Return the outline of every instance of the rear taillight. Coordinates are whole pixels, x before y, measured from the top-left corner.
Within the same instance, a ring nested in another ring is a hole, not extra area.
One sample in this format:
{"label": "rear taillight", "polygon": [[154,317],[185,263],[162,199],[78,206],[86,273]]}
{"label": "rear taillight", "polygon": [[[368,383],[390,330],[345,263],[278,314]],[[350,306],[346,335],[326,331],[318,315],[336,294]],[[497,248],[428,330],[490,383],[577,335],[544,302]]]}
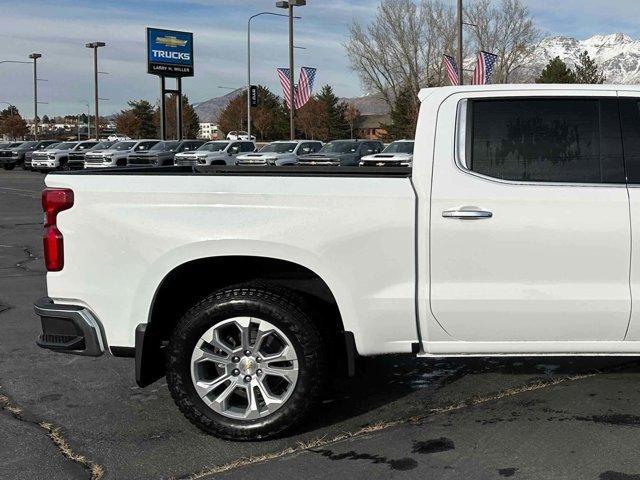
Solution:
{"label": "rear taillight", "polygon": [[64,261],[63,234],[57,229],[57,214],[72,207],[74,203],[74,195],[72,190],[68,189],[62,189],[46,188],[42,194],[42,205],[44,213],[44,228],[43,239],[45,264],[48,271],[59,271],[63,269]]}

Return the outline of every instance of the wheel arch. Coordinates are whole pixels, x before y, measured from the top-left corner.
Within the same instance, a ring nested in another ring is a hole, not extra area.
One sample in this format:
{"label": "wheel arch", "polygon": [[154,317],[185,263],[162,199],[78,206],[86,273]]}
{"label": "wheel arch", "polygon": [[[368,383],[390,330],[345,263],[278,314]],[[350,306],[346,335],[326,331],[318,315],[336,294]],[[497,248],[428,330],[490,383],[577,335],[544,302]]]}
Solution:
{"label": "wheel arch", "polygon": [[354,361],[357,354],[354,336],[351,332],[346,331],[338,302],[328,283],[319,274],[299,263],[284,259],[246,255],[226,255],[193,259],[176,266],[166,274],[156,289],[150,306],[147,323],[139,325],[136,330],[136,379],[140,386],[147,386],[164,375],[164,362],[159,362],[158,358],[173,328],[185,312],[197,301],[213,291],[238,284],[252,284],[271,289],[285,289],[294,293],[308,306],[313,314],[312,319],[330,345],[337,345],[339,355],[335,355],[340,367],[346,365],[349,374],[353,374]]}

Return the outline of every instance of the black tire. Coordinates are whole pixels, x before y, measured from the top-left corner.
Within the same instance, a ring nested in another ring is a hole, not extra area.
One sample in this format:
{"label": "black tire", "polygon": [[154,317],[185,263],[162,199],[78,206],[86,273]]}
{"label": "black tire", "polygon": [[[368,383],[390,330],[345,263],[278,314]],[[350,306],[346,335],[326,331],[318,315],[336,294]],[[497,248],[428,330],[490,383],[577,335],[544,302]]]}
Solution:
{"label": "black tire", "polygon": [[[320,332],[301,307],[299,299],[286,293],[272,291],[265,287],[238,287],[221,290],[208,296],[191,308],[183,317],[174,330],[169,342],[167,358],[167,381],[170,392],[177,406],[190,421],[204,432],[222,438],[241,441],[272,438],[299,424],[306,414],[312,411],[320,396],[327,370],[326,352]],[[192,352],[201,335],[212,326],[225,320],[240,316],[249,316],[263,318],[279,328],[289,339],[297,354],[299,373],[293,393],[281,407],[269,415],[253,420],[237,420],[222,415],[209,408],[198,395],[192,382],[190,366]]]}
{"label": "black tire", "polygon": [[7,164],[3,165],[3,168],[8,171],[11,170],[13,170],[15,168],[15,164]]}
{"label": "black tire", "polygon": [[70,168],[68,164],[68,160],[61,160],[60,163],[59,170],[64,171],[70,171]]}

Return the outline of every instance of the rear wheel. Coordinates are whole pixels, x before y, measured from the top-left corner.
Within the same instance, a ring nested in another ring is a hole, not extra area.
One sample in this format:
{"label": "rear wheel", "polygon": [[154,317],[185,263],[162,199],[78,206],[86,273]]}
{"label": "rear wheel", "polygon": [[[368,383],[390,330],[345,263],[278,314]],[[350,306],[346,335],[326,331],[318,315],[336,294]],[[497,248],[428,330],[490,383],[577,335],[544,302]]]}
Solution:
{"label": "rear wheel", "polygon": [[326,369],[326,359],[321,336],[316,327],[294,299],[285,294],[272,292],[262,288],[234,288],[217,292],[207,297],[188,311],[175,329],[170,340],[167,369],[167,379],[170,391],[178,407],[189,420],[205,432],[224,438],[238,440],[262,439],[275,436],[297,424],[317,401]]}
{"label": "rear wheel", "polygon": [[6,170],[13,170],[15,168],[15,164],[4,164],[3,167]]}

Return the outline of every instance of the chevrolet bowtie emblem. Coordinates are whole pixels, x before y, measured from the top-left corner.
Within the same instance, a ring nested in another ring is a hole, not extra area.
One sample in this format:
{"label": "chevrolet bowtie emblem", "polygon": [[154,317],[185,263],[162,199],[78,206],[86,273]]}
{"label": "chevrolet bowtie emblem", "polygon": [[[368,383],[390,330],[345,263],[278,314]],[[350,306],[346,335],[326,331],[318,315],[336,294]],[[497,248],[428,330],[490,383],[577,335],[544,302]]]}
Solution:
{"label": "chevrolet bowtie emblem", "polygon": [[183,47],[187,44],[187,40],[181,40],[173,36],[165,36],[163,37],[157,37],[156,40],[157,43],[164,45],[168,47]]}

